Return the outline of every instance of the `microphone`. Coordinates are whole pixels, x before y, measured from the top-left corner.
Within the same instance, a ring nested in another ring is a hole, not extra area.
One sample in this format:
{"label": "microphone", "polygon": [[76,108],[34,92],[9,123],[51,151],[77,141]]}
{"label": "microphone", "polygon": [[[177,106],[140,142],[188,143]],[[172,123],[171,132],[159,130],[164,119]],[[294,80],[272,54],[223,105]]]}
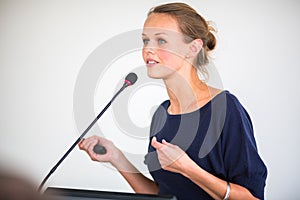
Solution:
{"label": "microphone", "polygon": [[128,86],[133,85],[137,80],[137,75],[134,73],[130,73],[125,77],[124,84],[126,84]]}
{"label": "microphone", "polygon": [[[112,103],[117,96],[127,87],[133,85],[137,80],[137,75],[134,73],[129,73],[125,78],[123,86],[120,88],[118,92],[114,95],[110,101],[104,108],[96,117],[92,122],[80,136],[68,150],[61,158],[56,164],[50,171],[43,180],[38,189],[39,193],[42,188],[50,176],[54,173],[57,168],[69,154],[74,148],[83,138],[87,133],[93,126],[104,113]],[[103,146],[99,145],[97,147],[97,144],[94,148],[94,150],[96,153],[104,154],[106,153],[106,149]],[[96,151],[95,151],[95,147],[96,147]]]}

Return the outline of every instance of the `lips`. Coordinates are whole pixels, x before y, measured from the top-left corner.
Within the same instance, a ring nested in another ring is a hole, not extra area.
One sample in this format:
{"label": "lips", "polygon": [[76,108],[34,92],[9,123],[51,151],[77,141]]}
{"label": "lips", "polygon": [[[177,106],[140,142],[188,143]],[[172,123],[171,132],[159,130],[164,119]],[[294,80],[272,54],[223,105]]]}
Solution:
{"label": "lips", "polygon": [[158,61],[151,59],[147,59],[146,61],[146,65],[149,67],[153,67],[155,65],[159,63]]}

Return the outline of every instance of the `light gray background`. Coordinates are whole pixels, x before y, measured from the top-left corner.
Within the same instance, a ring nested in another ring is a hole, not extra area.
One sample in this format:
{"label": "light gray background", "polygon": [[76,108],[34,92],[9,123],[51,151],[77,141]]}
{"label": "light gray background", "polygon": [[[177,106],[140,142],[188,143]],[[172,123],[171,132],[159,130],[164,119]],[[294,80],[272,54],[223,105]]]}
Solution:
{"label": "light gray background", "polygon": [[[73,92],[77,77],[82,65],[93,51],[106,40],[123,32],[141,28],[149,8],[166,1],[143,1],[59,0],[0,0],[0,121],[0,164],[25,175],[39,184],[50,169],[81,133],[75,125],[73,110]],[[296,0],[258,0],[246,1],[230,0],[226,1],[208,0],[186,1],[207,19],[212,20],[217,24],[219,44],[215,54],[215,64],[222,78],[224,88],[235,94],[246,108],[252,117],[259,151],[269,170],[266,191],[266,199],[297,199],[299,195],[299,129],[300,109],[299,102],[300,30],[299,26],[300,12],[300,2]],[[51,186],[116,191],[132,191],[120,175],[107,165],[91,162],[85,153],[76,148],[51,177],[45,187]],[[152,100],[142,98],[148,94],[140,89],[134,103],[140,110],[143,100],[150,105]],[[99,98],[98,90],[94,97],[99,99],[95,110],[100,110],[111,96]],[[156,96],[164,97],[163,90],[158,87]],[[140,111],[129,106],[133,116]],[[108,123],[108,128],[115,129],[115,123]],[[124,62],[123,68],[130,67],[130,62]],[[137,55],[136,60],[141,63],[141,56]],[[108,120],[111,114],[107,114],[103,121]],[[144,152],[143,147],[137,147],[140,152]],[[117,138],[116,143],[125,144]],[[136,123],[147,123],[142,120]],[[115,79],[111,72],[111,80]],[[145,108],[149,114],[150,109]]]}

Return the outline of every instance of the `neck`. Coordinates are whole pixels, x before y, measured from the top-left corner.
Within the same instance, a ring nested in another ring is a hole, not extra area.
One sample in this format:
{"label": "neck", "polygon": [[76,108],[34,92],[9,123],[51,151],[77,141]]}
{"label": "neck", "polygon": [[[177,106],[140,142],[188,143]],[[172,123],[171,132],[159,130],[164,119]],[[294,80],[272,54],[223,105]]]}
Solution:
{"label": "neck", "polygon": [[186,74],[176,73],[171,77],[165,80],[164,80],[170,100],[169,113],[174,114],[178,114],[190,112],[195,110],[199,108],[202,100],[208,97],[209,93],[207,85],[200,80],[197,74],[197,69],[193,68]]}

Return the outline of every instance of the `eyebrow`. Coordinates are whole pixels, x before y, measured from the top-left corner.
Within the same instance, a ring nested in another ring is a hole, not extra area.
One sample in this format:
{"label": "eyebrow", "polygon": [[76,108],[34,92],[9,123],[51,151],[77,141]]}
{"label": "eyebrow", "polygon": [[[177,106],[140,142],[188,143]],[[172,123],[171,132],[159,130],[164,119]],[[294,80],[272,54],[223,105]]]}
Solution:
{"label": "eyebrow", "polygon": [[[167,35],[167,33],[161,32],[153,34],[156,36],[159,35]],[[142,36],[147,36],[147,34],[143,33],[142,32]]]}

